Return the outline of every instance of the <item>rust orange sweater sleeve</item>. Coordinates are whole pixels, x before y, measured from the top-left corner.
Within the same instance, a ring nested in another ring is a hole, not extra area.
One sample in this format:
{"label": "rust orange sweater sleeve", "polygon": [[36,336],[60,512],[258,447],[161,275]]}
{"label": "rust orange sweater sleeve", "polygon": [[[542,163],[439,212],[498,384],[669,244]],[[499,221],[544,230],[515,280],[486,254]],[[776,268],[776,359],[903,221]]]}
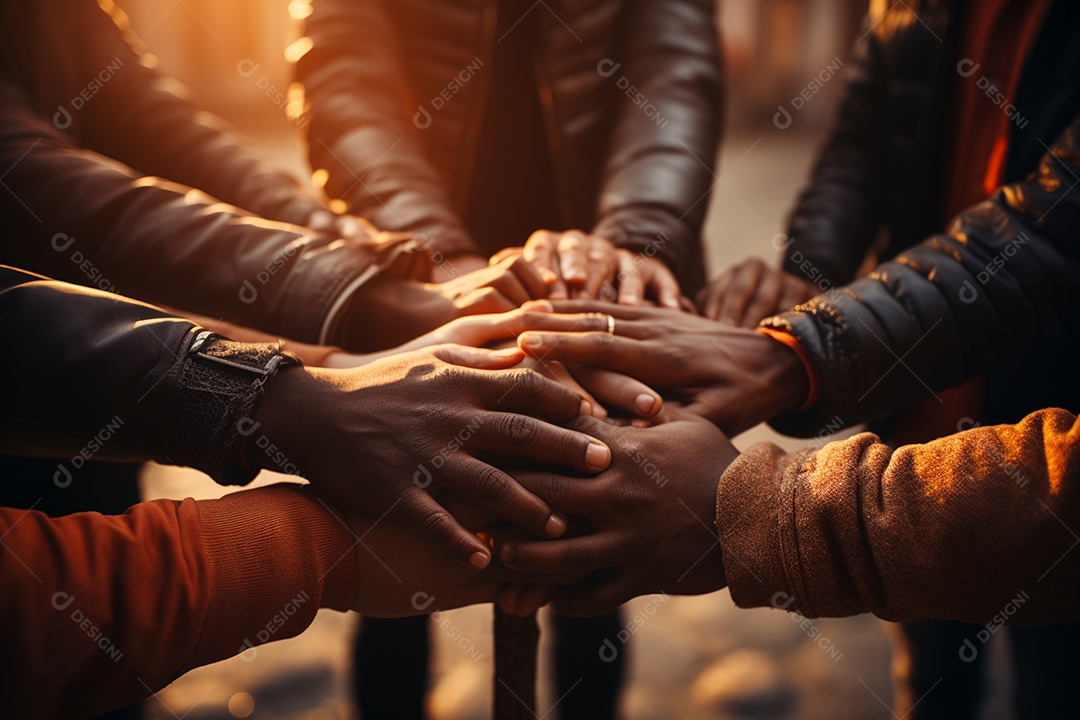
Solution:
{"label": "rust orange sweater sleeve", "polygon": [[976,428],[924,444],[890,449],[869,432],[790,456],[769,442],[752,446],[725,471],[718,486],[717,520],[731,596],[742,607],[773,605],[809,616],[845,616],[867,611],[888,620],[953,619],[983,624],[1050,624],[1080,619],[1076,580],[1080,572],[1080,488],[1080,420],[1063,409],[1034,412],[1018,424]]}
{"label": "rust orange sweater sleeve", "polygon": [[3,646],[17,660],[0,673],[0,701],[6,717],[85,717],[141,699],[192,668],[229,657],[256,645],[295,636],[309,625],[320,606],[344,611],[351,606],[358,582],[353,538],[341,519],[300,485],[278,485],[231,494],[214,501],[156,501],[137,504],[120,516],[82,513],[54,519],[34,511],[0,509],[0,572]]}

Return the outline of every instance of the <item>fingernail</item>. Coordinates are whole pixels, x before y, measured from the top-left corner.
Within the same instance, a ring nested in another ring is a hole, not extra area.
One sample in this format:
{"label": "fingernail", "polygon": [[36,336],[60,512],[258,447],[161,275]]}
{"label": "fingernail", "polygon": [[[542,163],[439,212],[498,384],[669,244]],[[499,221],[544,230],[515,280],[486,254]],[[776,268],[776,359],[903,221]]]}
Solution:
{"label": "fingernail", "polygon": [[513,561],[515,553],[515,549],[513,545],[509,544],[504,544],[500,551],[500,556],[503,564],[509,565]]}
{"label": "fingernail", "polygon": [[593,470],[603,470],[610,464],[611,458],[609,447],[593,441],[589,446],[586,453],[586,463],[589,468]]}
{"label": "fingernail", "polygon": [[651,395],[642,393],[636,398],[634,407],[640,416],[649,416],[654,410],[656,402],[656,398]]}
{"label": "fingernail", "polygon": [[541,274],[544,282],[548,285],[552,284],[556,281],[558,276],[552,271],[545,269]]}
{"label": "fingernail", "polygon": [[490,556],[486,553],[478,551],[470,556],[469,561],[469,565],[477,569],[483,569],[487,567],[490,562]]}
{"label": "fingernail", "polygon": [[586,400],[582,400],[579,410],[579,416],[588,416],[593,415],[593,407],[591,403]]}
{"label": "fingernail", "polygon": [[567,521],[560,514],[553,513],[549,518],[545,526],[545,534],[552,538],[558,538],[564,533],[567,527]]}
{"label": "fingernail", "polygon": [[554,307],[548,300],[536,300],[527,302],[523,307],[528,311],[533,312],[554,312]]}
{"label": "fingernail", "polygon": [[539,349],[543,343],[540,336],[532,334],[524,334],[519,337],[519,344],[524,348]]}
{"label": "fingernail", "polygon": [[495,355],[501,357],[510,357],[517,356],[521,354],[521,350],[516,347],[512,347],[499,350],[494,352]]}

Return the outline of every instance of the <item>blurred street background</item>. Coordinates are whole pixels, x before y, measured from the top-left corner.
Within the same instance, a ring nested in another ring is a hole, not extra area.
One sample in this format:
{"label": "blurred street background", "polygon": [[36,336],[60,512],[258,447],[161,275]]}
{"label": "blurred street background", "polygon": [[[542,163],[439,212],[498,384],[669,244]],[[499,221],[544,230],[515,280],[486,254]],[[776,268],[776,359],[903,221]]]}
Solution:
{"label": "blurred street background", "polygon": [[[884,624],[869,616],[800,624],[799,619],[775,610],[738,611],[725,591],[700,598],[639,598],[625,609],[625,619],[642,618],[626,647],[632,662],[622,715],[629,720],[732,718],[891,718],[890,655]],[[706,232],[710,277],[748,256],[775,258],[772,238],[784,228],[786,214],[807,174],[840,92],[852,42],[857,38],[866,0],[723,0],[718,21],[723,32],[729,81],[728,122]],[[119,0],[137,34],[157,57],[161,69],[180,78],[191,90],[197,104],[227,118],[277,162],[305,179],[307,172],[295,130],[287,116],[290,83],[284,50],[293,39],[287,0]],[[356,617],[323,611],[312,628],[299,638],[260,647],[254,657],[236,658],[192,672],[146,702],[148,716],[156,720],[246,717],[304,719],[355,718],[348,682],[348,656]],[[430,713],[435,720],[477,720],[489,717],[492,682],[491,607],[482,606],[445,613],[431,631],[435,642]],[[143,476],[144,497],[214,497],[223,490],[197,472],[150,465]],[[985,718],[1002,719],[1009,688],[1003,677],[1004,648],[995,646],[992,693]],[[541,672],[539,712],[542,719],[559,716],[546,665]],[[740,448],[767,439],[796,450],[803,442],[782,438],[761,426],[736,439]],[[258,483],[283,479],[265,474]]]}

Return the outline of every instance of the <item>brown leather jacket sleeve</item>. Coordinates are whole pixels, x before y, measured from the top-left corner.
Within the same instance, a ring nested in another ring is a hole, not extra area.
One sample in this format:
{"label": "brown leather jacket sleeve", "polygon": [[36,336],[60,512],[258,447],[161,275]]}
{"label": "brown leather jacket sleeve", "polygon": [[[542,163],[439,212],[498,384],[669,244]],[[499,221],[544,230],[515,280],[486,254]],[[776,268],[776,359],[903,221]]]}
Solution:
{"label": "brown leather jacket sleeve", "polygon": [[[157,71],[123,12],[112,3],[102,4],[80,0],[61,0],[47,5],[4,2],[0,15],[7,25],[0,32],[7,49],[0,56],[0,75],[20,87],[32,101],[34,109],[70,135],[78,145],[120,161],[145,175],[156,176],[202,190],[213,197],[269,219],[305,226],[312,214],[324,210],[312,192],[305,191],[293,177],[263,159],[221,119],[195,109],[186,96],[186,90],[178,81]],[[266,113],[276,110],[267,100]]]}
{"label": "brown leather jacket sleeve", "polygon": [[1080,120],[1077,116],[1040,161],[1038,169],[1022,181],[1004,185],[990,198],[955,218],[947,233],[935,235],[878,267],[868,276],[822,295],[790,312],[763,321],[763,325],[794,336],[816,370],[821,389],[821,403],[805,412],[789,412],[771,421],[785,435],[812,436],[827,426],[844,427],[879,418],[920,397],[981,375],[1026,349],[1061,336],[1080,311],[1080,193],[1074,192],[1080,172]]}
{"label": "brown leather jacket sleeve", "polygon": [[729,467],[720,481],[717,498],[717,524],[722,542],[725,570],[733,599],[742,607],[771,606],[796,611],[807,617],[847,616],[867,611],[888,620],[951,619],[983,624],[1052,624],[1080,619],[1076,580],[1080,570],[1080,552],[1075,551],[1080,514],[1080,420],[1062,409],[1049,409],[1032,414],[1018,424],[973,429],[925,444],[890,449],[869,432],[789,456],[769,442],[753,446]]}
{"label": "brown leather jacket sleeve", "polygon": [[256,217],[185,186],[144,175],[103,156],[75,146],[70,138],[35,113],[27,96],[13,84],[0,82],[0,166],[7,168],[0,198],[0,216],[4,223],[3,261],[61,279],[192,311],[307,342],[327,341],[324,332],[349,292],[363,278],[382,268],[381,250]]}
{"label": "brown leather jacket sleeve", "polygon": [[616,61],[620,65],[612,79],[618,86],[620,77],[636,87],[644,103],[654,106],[658,114],[650,118],[639,103],[622,89],[616,96],[616,121],[598,203],[598,220],[592,232],[612,239],[618,246],[660,257],[678,275],[689,293],[704,280],[701,235],[710,192],[717,181],[714,170],[723,121],[723,82],[714,4],[711,0],[677,0],[666,2],[627,3]]}
{"label": "brown leather jacket sleeve", "polygon": [[449,257],[460,254],[484,254],[471,238],[455,213],[438,173],[425,156],[420,129],[411,121],[417,104],[411,101],[406,76],[401,63],[402,48],[382,1],[322,0],[312,4],[310,16],[304,21],[303,32],[312,46],[295,64],[296,78],[304,87],[305,109],[304,125],[311,168],[327,172],[325,191],[332,198],[345,200],[351,212],[363,216],[381,230],[414,232],[429,240],[431,249]]}
{"label": "brown leather jacket sleeve", "polygon": [[81,513],[53,519],[39,512],[0,508],[0,526],[5,546],[0,575],[1,636],[7,648],[19,657],[0,677],[0,698],[6,718],[85,718],[144,699],[190,669],[237,655],[254,660],[260,644],[296,636],[312,622],[319,607],[349,610],[358,584],[353,539],[343,522],[309,492],[286,484],[232,494],[218,500],[155,501],[136,504],[122,516]]}

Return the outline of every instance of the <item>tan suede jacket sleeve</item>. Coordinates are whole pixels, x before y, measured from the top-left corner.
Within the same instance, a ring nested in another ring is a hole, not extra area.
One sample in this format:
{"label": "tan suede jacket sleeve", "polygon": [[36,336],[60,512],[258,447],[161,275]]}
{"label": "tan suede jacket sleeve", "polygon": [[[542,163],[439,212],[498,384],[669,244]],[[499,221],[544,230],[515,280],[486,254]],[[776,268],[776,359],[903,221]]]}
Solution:
{"label": "tan suede jacket sleeve", "polygon": [[1077,417],[1059,408],[1032,413],[1019,424],[976,428],[925,444],[891,449],[870,432],[790,455],[770,443],[755,444],[726,470],[718,486],[717,521],[731,596],[740,607],[771,606],[796,611],[807,617],[844,616],[868,612],[889,620],[936,618],[991,624],[1047,624],[1080,619],[1080,426]]}

